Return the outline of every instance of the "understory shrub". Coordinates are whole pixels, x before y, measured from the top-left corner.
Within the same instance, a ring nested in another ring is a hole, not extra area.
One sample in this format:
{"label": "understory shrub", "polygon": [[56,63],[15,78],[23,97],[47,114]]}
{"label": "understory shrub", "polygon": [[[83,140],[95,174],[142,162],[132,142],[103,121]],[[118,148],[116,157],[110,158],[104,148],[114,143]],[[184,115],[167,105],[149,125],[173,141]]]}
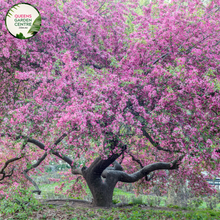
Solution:
{"label": "understory shrub", "polygon": [[147,205],[152,207],[153,206],[159,206],[161,202],[163,199],[163,197],[159,196],[147,196],[147,200],[146,201]]}
{"label": "understory shrub", "polygon": [[208,197],[204,198],[205,203],[206,201],[207,208],[211,209],[215,209],[217,206],[217,205],[220,201],[216,196],[211,196],[213,197]]}
{"label": "understory shrub", "polygon": [[201,197],[194,197],[190,199],[189,199],[187,203],[187,207],[189,207],[194,208],[194,209],[199,207],[199,206],[203,204],[203,201]]}

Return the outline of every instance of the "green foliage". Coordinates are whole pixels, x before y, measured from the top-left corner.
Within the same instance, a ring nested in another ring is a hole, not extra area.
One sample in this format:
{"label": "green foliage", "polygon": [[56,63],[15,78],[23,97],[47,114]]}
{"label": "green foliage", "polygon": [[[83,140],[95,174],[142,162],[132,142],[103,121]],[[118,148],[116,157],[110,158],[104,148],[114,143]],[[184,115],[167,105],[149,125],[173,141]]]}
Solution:
{"label": "green foliage", "polygon": [[112,66],[118,68],[119,66],[119,61],[117,61],[115,57],[113,57],[111,58],[111,62],[110,66]]}
{"label": "green foliage", "polygon": [[121,202],[117,199],[113,199],[112,202],[114,204],[120,203]]}
{"label": "green foliage", "polygon": [[[63,207],[63,213],[68,213],[72,220],[85,219],[89,219],[106,220],[104,219],[112,220],[116,219],[125,220],[130,219],[128,220],[154,219],[152,220],[160,219],[187,220],[185,219],[192,220],[190,219],[197,220],[215,220],[220,218],[220,212],[215,212],[210,210],[185,212],[179,211],[169,211],[146,209],[141,208],[137,205],[130,208],[123,208],[101,209],[96,209],[78,208],[74,208],[70,206]],[[48,212],[42,215],[40,219],[48,219]],[[36,215],[29,216],[33,218],[20,218],[23,219],[35,219]],[[16,220],[17,218],[17,212],[16,214]]]}
{"label": "green foliage", "polygon": [[0,214],[5,214],[7,217],[7,215],[16,213],[17,217],[22,219],[26,219],[29,215],[31,215],[33,211],[37,211],[40,207],[40,205],[37,199],[34,198],[31,192],[27,190],[22,188],[20,186],[18,187],[12,191],[8,192],[10,196],[7,198],[2,198],[0,201]]}
{"label": "green foliage", "polygon": [[[187,212],[185,213],[181,211],[170,211],[152,210],[148,210],[142,209],[137,206],[134,206],[134,207],[126,209],[122,208],[113,208],[112,210],[104,211],[103,213],[103,210],[99,209],[94,217],[94,219],[123,219],[123,220],[127,219],[131,220],[135,219],[173,219],[177,220],[182,219],[189,219],[200,220],[207,219],[205,220],[212,219],[216,219],[220,216],[219,212],[202,211],[192,212]],[[98,214],[102,213],[102,215],[101,216]]]}
{"label": "green foliage", "polygon": [[121,190],[123,189],[115,188],[114,191],[113,196],[116,195],[122,195],[127,196],[131,196],[134,194],[129,192],[128,192]]}
{"label": "green foliage", "polygon": [[124,87],[131,84],[134,84],[134,82],[124,81],[125,82],[121,83],[121,87]]}
{"label": "green foliage", "polygon": [[[163,197],[149,196],[143,195],[135,198],[133,193],[129,193],[115,187],[113,199],[113,203],[116,204],[120,202],[123,202],[121,197],[127,197],[126,203],[131,202],[129,203],[136,206],[129,208],[98,209],[76,208],[71,207],[68,205],[65,212],[71,215],[71,219],[113,219],[135,219],[133,220],[142,219],[170,219],[181,220],[185,219],[206,220],[214,220],[220,218],[220,211],[207,209],[198,210],[191,210],[184,213],[183,209],[175,205],[170,205],[167,207],[177,209],[174,211],[166,211],[149,209],[149,210],[141,208],[137,205],[146,204],[146,202],[149,207],[150,202],[152,202],[151,206],[155,206],[162,202]],[[41,208],[38,202],[34,203],[34,199],[27,190],[17,189],[16,193],[10,201],[10,206],[7,207],[7,209],[13,209],[13,211],[15,218],[19,217],[21,219],[35,219],[36,215],[32,216],[32,212],[37,209]],[[24,211],[21,205],[19,206],[16,202],[11,201],[17,199],[25,204],[25,202],[30,202],[30,205],[26,206]],[[203,199],[198,197],[192,199],[192,204],[195,204],[196,208],[201,203],[199,199]],[[53,184],[47,184],[47,187],[50,186],[51,190],[50,192],[54,191],[54,187],[59,183],[55,183]],[[48,212],[45,211],[44,216],[41,217],[41,219],[48,219]],[[43,194],[45,190],[50,190],[45,186],[41,186],[42,194]],[[56,206],[48,205],[46,209],[56,209]],[[0,210],[6,210],[5,206],[3,207],[1,202]],[[16,212],[15,208],[20,207]],[[22,191],[22,196],[18,194]],[[194,201],[196,199],[199,201]]]}
{"label": "green foliage", "polygon": [[196,208],[197,208],[203,204],[203,201],[201,197],[195,197],[191,199],[190,199],[187,204],[187,206],[195,209]]}
{"label": "green foliage", "polygon": [[211,209],[211,210],[216,208],[218,203],[219,203],[219,199],[218,198],[213,196],[214,197],[209,197],[205,198],[205,201],[208,208]]}
{"label": "green foliage", "polygon": [[167,207],[170,208],[180,209],[180,207],[176,205],[170,204],[168,204]]}
{"label": "green foliage", "polygon": [[163,199],[162,197],[158,196],[147,196],[147,197],[146,201],[147,205],[152,207],[153,206],[159,206],[161,202]]}
{"label": "green foliage", "polygon": [[88,214],[89,217],[95,217],[95,215],[94,211],[89,211]]}
{"label": "green foliage", "polygon": [[190,212],[185,214],[186,219],[196,219],[200,220],[198,219],[206,220],[213,219],[213,220],[218,218],[219,216],[220,218],[220,212],[208,210],[201,210],[203,211],[198,210],[200,211]]}
{"label": "green foliage", "polygon": [[132,199],[132,203],[129,203],[135,205],[142,204],[143,204],[143,199],[140,195],[139,197],[133,197]]}

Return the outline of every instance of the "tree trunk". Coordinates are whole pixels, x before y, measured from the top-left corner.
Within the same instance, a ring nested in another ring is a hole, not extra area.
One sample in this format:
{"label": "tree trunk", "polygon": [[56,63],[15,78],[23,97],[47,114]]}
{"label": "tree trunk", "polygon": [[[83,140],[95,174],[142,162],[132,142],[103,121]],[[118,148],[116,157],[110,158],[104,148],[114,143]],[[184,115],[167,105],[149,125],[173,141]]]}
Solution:
{"label": "tree trunk", "polygon": [[92,203],[94,206],[107,207],[111,207],[112,205],[112,200],[114,188],[116,184],[109,184],[105,181],[103,182],[101,178],[102,177],[98,177],[94,179],[87,179],[86,177],[86,181],[93,196],[93,199]]}
{"label": "tree trunk", "polygon": [[92,193],[93,197],[93,202],[92,202],[94,206],[109,207],[113,206],[112,205],[112,199],[113,195],[114,187],[109,187],[105,184],[104,183],[98,186],[94,185],[92,185],[89,187]]}
{"label": "tree trunk", "polygon": [[104,207],[110,207],[112,206],[112,202],[113,192],[117,182],[118,182],[118,178],[113,174],[107,175],[104,179],[101,177],[101,173],[97,172],[93,169],[85,169],[87,170],[83,171],[83,176],[85,179],[93,196],[93,200],[92,204],[95,206]]}

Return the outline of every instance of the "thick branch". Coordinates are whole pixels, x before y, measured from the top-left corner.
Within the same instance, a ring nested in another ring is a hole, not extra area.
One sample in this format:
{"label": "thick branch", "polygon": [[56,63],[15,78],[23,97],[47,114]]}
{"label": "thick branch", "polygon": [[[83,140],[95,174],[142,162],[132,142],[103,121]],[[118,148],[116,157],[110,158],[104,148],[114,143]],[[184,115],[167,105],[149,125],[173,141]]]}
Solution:
{"label": "thick branch", "polygon": [[121,164],[116,161],[113,162],[113,167],[107,167],[102,173],[102,177],[105,178],[106,178],[106,176],[108,172],[106,172],[111,170],[112,171],[116,170],[121,171],[123,171],[123,166],[122,168]]}
{"label": "thick branch", "polygon": [[[92,172],[100,176],[101,176],[102,172],[108,167],[125,151],[127,147],[128,146],[124,145],[120,148],[122,148],[122,152],[119,154],[112,154],[109,158],[105,160],[100,157],[96,158],[93,162],[88,169]],[[118,167],[118,164],[117,165]]]}
{"label": "thick branch", "polygon": [[[135,182],[142,178],[147,176],[150,173],[157,170],[165,169],[167,170],[178,169],[180,163],[184,156],[183,154],[182,156],[170,163],[160,162],[151,164],[144,167],[138,171],[132,174],[128,174],[122,171],[106,171],[104,174],[105,178],[108,174],[112,175],[117,176],[118,181],[130,183]],[[153,176],[149,177],[152,178],[152,177]]]}
{"label": "thick branch", "polygon": [[113,162],[113,167],[115,170],[119,170],[123,171],[123,166],[122,168],[121,164],[116,161]]}
{"label": "thick branch", "polygon": [[125,156],[124,157],[124,152],[122,153],[122,157],[120,163],[121,165],[123,161],[123,160]]}
{"label": "thick branch", "polygon": [[6,161],[3,167],[0,171],[0,174],[2,174],[9,164],[13,162],[21,159],[23,157],[15,157],[17,158],[8,159],[10,160]]}
{"label": "thick branch", "polygon": [[84,169],[88,168],[86,167],[81,168],[73,169],[73,166],[71,170],[72,174],[77,175],[83,175],[83,169]]}
{"label": "thick branch", "polygon": [[[71,159],[68,157],[56,151],[52,150],[51,149],[52,154],[58,157],[63,160],[67,163],[72,167],[72,161],[73,163],[72,159]],[[37,140],[33,139],[28,139],[27,142],[32,143],[39,147],[40,149],[45,150],[45,145]]]}
{"label": "thick branch", "polygon": [[[129,155],[131,156],[133,161],[137,162],[140,166],[142,169],[144,167],[139,159],[135,158],[135,156],[130,153]],[[154,172],[153,175],[149,177],[147,176],[145,176],[146,181],[148,181],[152,179],[154,175]]]}

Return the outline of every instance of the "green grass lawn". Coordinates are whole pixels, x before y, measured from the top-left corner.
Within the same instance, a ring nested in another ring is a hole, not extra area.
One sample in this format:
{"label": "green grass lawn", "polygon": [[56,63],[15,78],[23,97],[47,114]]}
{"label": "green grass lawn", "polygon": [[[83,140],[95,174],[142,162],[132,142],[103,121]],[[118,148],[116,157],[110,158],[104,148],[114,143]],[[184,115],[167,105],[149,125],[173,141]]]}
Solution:
{"label": "green grass lawn", "polygon": [[[113,198],[113,202],[116,203],[122,202],[136,204],[148,204],[149,206],[149,198],[152,198],[153,201],[154,197],[152,196],[144,195],[140,195],[137,197],[135,197],[135,194],[130,192],[127,192],[121,189],[117,188],[114,189]],[[42,192],[41,194],[43,199],[65,198],[67,198],[68,197],[62,194],[55,194],[55,187],[62,183],[60,182],[61,183],[54,182],[56,183],[46,184],[42,184],[39,186]],[[85,186],[85,189],[88,195],[88,196],[85,197],[81,199],[84,199],[91,200],[92,196],[88,186]],[[166,201],[167,197],[165,195],[161,200],[159,204],[159,206],[164,207],[166,207]],[[207,205],[205,201],[203,201],[203,203],[198,207],[198,211],[199,210],[207,209]],[[72,183],[68,183],[67,182],[66,187],[64,187],[65,190],[69,188],[71,184]],[[219,210],[220,210],[220,204],[219,202],[216,209]],[[155,202],[152,202],[152,206],[156,206]],[[35,188],[31,187],[30,190],[32,190]]]}
{"label": "green grass lawn", "polygon": [[66,204],[65,206],[59,207],[51,205],[47,205],[41,206],[40,205],[38,209],[28,213],[22,210],[18,212],[7,215],[0,215],[0,219],[22,219],[35,220],[37,216],[37,218],[42,220],[44,219],[59,220],[63,219],[80,220],[128,220],[136,220],[149,219],[155,220],[159,219],[174,220],[218,220],[220,216],[220,211],[205,210],[201,211],[175,211],[165,210],[145,209],[136,205],[132,207],[126,208],[117,208],[105,209],[89,208],[73,207]]}
{"label": "green grass lawn", "polygon": [[[169,219],[180,220],[190,219],[197,220],[216,220],[220,218],[220,204],[218,204],[218,209],[212,210],[208,210],[205,201],[198,209],[194,210],[185,209],[178,207],[174,206],[170,208],[166,206],[165,201],[167,197],[162,197],[162,200],[160,202],[160,208],[155,207],[154,203],[150,209],[149,207],[149,198],[155,198],[152,196],[144,195],[140,195],[136,198],[134,193],[124,191],[123,189],[115,188],[113,196],[113,202],[116,203],[121,202],[130,203],[132,206],[122,208],[100,209],[92,207],[86,206],[86,208],[72,206],[68,203],[61,206],[42,204],[37,200],[35,200],[35,203],[31,204],[24,210],[22,206],[18,203],[12,202],[7,204],[7,201],[0,201],[0,220],[7,219],[36,219],[36,215],[38,219],[70,219],[74,220],[79,219],[98,219],[103,220],[128,219],[132,220],[145,219],[162,219],[171,220]],[[55,187],[59,185],[60,183],[55,182],[50,184],[40,184],[39,186],[42,191],[42,199],[67,198],[67,196],[61,194],[57,195],[54,191]],[[89,193],[91,199],[91,194],[87,186],[85,186],[86,193]],[[6,212],[1,212],[1,210],[6,210],[6,209],[10,211],[6,216]],[[71,183],[66,185],[66,189],[70,187]],[[144,206],[139,204],[147,204],[148,206]],[[30,190],[33,190],[34,188],[30,186]],[[23,198],[18,198],[19,200]],[[122,200],[126,199],[126,201]]]}

